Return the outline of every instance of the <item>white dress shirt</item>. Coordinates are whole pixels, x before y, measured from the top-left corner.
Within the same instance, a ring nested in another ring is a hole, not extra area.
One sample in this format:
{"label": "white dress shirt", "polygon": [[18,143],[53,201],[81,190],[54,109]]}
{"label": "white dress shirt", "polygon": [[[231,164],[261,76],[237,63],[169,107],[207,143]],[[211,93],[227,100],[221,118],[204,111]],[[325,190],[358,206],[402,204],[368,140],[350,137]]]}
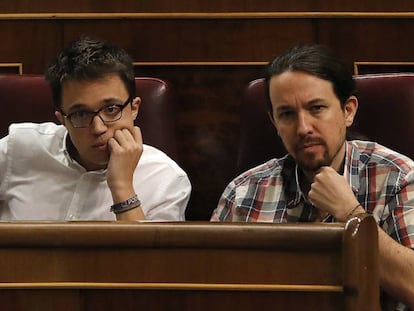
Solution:
{"label": "white dress shirt", "polygon": [[[67,132],[64,126],[49,122],[40,124],[28,123],[14,124],[10,126],[9,135],[0,140],[0,220],[4,221],[25,220],[37,221],[96,220],[116,220],[115,215],[109,210],[113,203],[111,194],[106,181],[106,170],[92,171],[87,171],[78,163],[70,157],[66,149],[66,140]],[[161,151],[148,145],[144,145],[143,152],[134,174],[134,188],[142,204],[142,208],[147,220],[160,221],[183,221],[185,209],[192,189],[187,175],[174,161]]]}

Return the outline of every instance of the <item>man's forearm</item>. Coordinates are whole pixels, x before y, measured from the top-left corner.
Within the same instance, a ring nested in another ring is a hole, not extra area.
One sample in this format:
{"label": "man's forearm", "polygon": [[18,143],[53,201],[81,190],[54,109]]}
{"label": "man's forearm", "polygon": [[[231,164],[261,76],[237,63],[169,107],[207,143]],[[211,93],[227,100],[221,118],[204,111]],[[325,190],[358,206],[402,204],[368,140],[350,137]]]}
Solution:
{"label": "man's forearm", "polygon": [[400,244],[394,240],[378,226],[379,250],[379,262],[380,284],[383,289],[384,290],[396,299],[403,302],[410,307],[414,311],[414,251]]}

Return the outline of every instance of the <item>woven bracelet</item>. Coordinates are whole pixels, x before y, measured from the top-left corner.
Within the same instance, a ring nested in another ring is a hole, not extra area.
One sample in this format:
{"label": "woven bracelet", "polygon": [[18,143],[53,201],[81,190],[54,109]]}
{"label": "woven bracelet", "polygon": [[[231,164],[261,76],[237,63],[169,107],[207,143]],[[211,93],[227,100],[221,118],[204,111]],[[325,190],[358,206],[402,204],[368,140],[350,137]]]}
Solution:
{"label": "woven bracelet", "polygon": [[140,201],[138,204],[122,208],[123,209],[114,210],[112,211],[116,214],[120,214],[131,210],[137,208],[141,206],[141,205]]}
{"label": "woven bracelet", "polygon": [[133,209],[141,206],[141,203],[137,195],[134,195],[134,196],[126,200],[113,205],[111,207],[110,211],[115,213],[116,214],[122,213]]}

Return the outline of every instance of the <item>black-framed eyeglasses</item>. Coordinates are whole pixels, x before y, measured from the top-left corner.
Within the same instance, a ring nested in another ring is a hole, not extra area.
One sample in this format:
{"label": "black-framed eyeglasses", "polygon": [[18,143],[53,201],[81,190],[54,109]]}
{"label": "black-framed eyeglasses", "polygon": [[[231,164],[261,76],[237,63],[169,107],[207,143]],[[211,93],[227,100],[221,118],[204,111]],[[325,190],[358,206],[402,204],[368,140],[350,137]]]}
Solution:
{"label": "black-framed eyeglasses", "polygon": [[85,128],[90,126],[95,116],[98,116],[104,123],[108,123],[115,122],[121,119],[123,109],[132,101],[129,97],[126,102],[120,105],[113,105],[105,106],[100,109],[96,111],[79,110],[72,113],[66,115],[61,111],[63,116],[68,119],[74,128]]}

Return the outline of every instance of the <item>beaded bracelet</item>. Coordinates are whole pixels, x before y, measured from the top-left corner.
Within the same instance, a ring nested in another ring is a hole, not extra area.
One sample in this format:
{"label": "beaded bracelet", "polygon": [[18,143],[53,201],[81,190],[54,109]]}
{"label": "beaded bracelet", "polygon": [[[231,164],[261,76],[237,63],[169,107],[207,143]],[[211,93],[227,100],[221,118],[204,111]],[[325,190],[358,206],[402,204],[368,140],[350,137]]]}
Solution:
{"label": "beaded bracelet", "polygon": [[118,214],[137,208],[141,206],[141,203],[137,195],[134,195],[134,196],[124,201],[112,205],[110,211],[116,213],[114,214]]}

